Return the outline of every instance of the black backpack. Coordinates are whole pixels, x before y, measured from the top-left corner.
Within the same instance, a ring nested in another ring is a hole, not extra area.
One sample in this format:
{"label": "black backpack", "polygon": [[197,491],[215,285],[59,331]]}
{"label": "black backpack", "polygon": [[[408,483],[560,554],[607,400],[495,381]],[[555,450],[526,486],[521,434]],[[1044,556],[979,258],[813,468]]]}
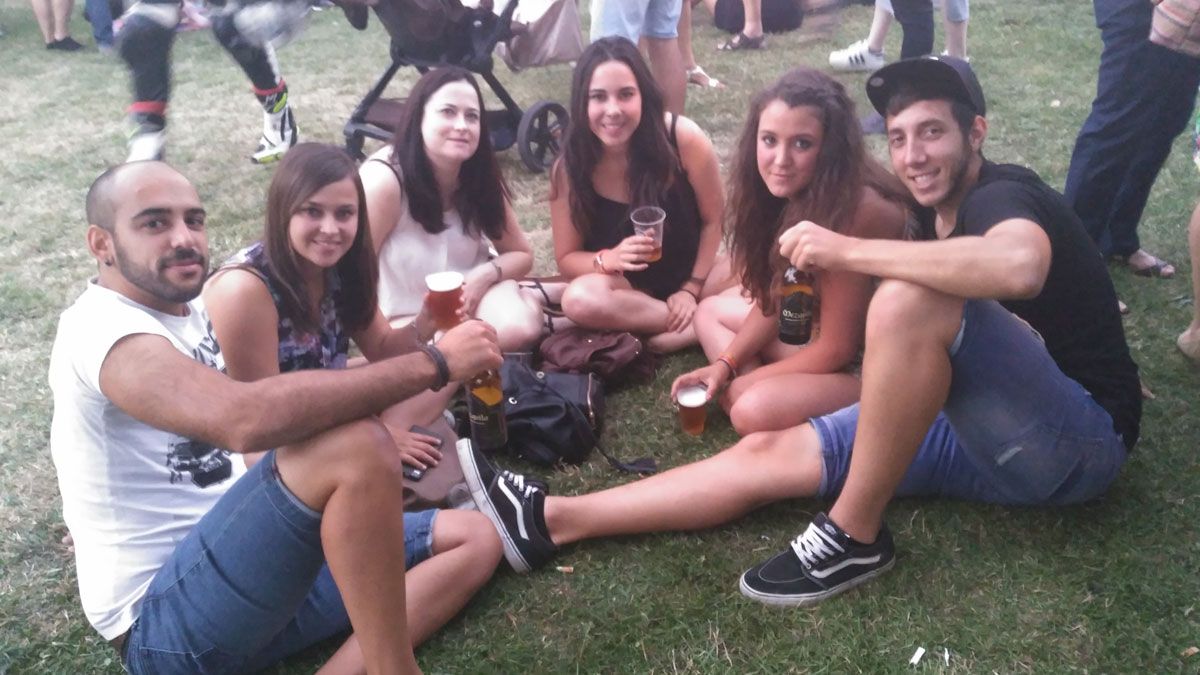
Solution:
{"label": "black backpack", "polygon": [[593,447],[597,447],[616,469],[634,473],[652,473],[657,469],[653,460],[641,459],[626,463],[609,456],[598,444],[603,422],[605,408],[604,387],[599,378],[592,374],[578,374],[535,371],[517,359],[506,359],[501,368],[508,435],[508,450],[519,458],[540,465],[552,465],[562,462],[579,465],[586,460]]}

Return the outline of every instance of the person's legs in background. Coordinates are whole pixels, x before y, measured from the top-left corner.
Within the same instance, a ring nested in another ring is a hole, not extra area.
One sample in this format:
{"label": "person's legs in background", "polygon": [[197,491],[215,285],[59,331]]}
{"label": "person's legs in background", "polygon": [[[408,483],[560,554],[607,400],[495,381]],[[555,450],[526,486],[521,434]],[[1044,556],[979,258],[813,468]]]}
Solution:
{"label": "person's legs in background", "polygon": [[900,57],[902,59],[914,58],[932,53],[934,34],[932,0],[892,0],[894,18],[901,25],[903,36]]}
{"label": "person's legs in background", "polygon": [[945,49],[944,54],[969,61],[967,49],[967,28],[969,20],[969,0],[943,0],[943,18]]}
{"label": "person's legs in background", "polygon": [[1150,276],[1171,277],[1175,268],[1141,249],[1137,229],[1157,175],[1166,161],[1176,138],[1183,132],[1191,118],[1197,89],[1200,85],[1200,58],[1189,56],[1154,43],[1146,41],[1130,72],[1136,72],[1143,83],[1154,83],[1131,92],[1144,102],[1137,108],[1144,112],[1143,123],[1119,189],[1112,201],[1107,222],[1112,254],[1126,259],[1128,265],[1134,272]]}
{"label": "person's legs in background", "polygon": [[1192,269],[1192,320],[1188,327],[1178,336],[1176,343],[1179,349],[1192,360],[1200,364],[1200,202],[1198,202],[1191,217],[1188,230],[1189,255]]}
{"label": "person's legs in background", "polygon": [[251,81],[255,95],[264,111],[262,134],[257,148],[250,158],[255,164],[265,164],[277,161],[298,141],[298,131],[289,102],[287,85],[279,72],[274,50],[270,43],[257,44],[241,33],[235,20],[236,13],[222,13],[214,16],[212,22],[213,31],[218,40]]}
{"label": "person's legs in background", "polygon": [[[1063,193],[1104,255],[1125,255],[1131,267],[1153,269],[1157,260],[1135,246],[1133,250],[1116,250],[1112,237],[1114,207],[1125,183],[1136,154],[1145,152],[1139,165],[1148,167],[1151,155],[1161,152],[1158,137],[1166,131],[1147,127],[1147,121],[1155,115],[1160,102],[1149,96],[1138,96],[1141,91],[1165,94],[1181,84],[1151,79],[1163,71],[1152,64],[1148,73],[1136,70],[1146,55],[1141,53],[1147,45],[1153,5],[1136,0],[1094,0],[1095,19],[1103,42],[1098,68],[1096,97],[1077,137]],[[1143,145],[1155,145],[1155,150],[1143,150]],[[1153,170],[1155,176],[1161,165],[1160,160]],[[1123,198],[1128,205],[1133,198],[1127,195]],[[1195,87],[1187,95],[1195,96]],[[1130,245],[1126,234],[1125,248]]]}
{"label": "person's legs in background", "polygon": [[91,25],[94,39],[97,47],[101,52],[110,53],[114,50],[113,16],[108,0],[86,0],[85,7],[87,18]]}
{"label": "person's legs in background", "polygon": [[678,24],[678,41],[687,84],[694,84],[703,88],[722,88],[725,86],[717,79],[712,77],[697,63],[692,44],[692,0],[683,0],[680,17]]}
{"label": "person's legs in background", "polygon": [[70,15],[74,5],[74,0],[32,0],[32,8],[47,49],[62,51],[76,51],[82,48],[81,44],[72,39],[69,32]]}
{"label": "person's legs in background", "polygon": [[868,72],[876,70],[885,64],[884,43],[893,19],[890,0],[876,0],[872,21],[868,36],[865,40],[860,40],[843,49],[830,52],[829,63],[833,69],[843,71],[863,71]]}

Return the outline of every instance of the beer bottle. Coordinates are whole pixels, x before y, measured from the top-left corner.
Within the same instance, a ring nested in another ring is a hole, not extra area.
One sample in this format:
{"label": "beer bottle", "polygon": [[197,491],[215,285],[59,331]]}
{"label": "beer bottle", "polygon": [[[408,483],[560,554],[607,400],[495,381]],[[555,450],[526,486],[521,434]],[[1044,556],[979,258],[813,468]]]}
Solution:
{"label": "beer bottle", "polygon": [[809,274],[798,269],[794,266],[789,266],[784,274],[781,295],[779,318],[779,337],[782,342],[792,345],[804,345],[811,339],[813,319],[817,308],[817,302],[814,293],[814,278]]}
{"label": "beer bottle", "polygon": [[493,452],[501,449],[507,444],[507,430],[503,402],[504,398],[501,380],[499,372],[493,369],[482,372],[472,378],[467,384],[468,393],[467,398],[471,435],[475,446],[486,452]]}

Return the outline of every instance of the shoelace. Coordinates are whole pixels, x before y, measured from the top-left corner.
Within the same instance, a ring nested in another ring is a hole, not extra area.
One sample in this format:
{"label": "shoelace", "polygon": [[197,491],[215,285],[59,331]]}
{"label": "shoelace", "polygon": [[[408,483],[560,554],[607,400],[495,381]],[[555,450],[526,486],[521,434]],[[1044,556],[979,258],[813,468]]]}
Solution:
{"label": "shoelace", "polygon": [[515,473],[508,470],[502,470],[500,473],[501,478],[512,485],[520,495],[527,498],[532,496],[533,493],[539,490],[537,486],[530,484],[526,484],[524,475]]}
{"label": "shoelace", "polygon": [[844,548],[813,524],[811,522],[807,529],[791,543],[791,547],[796,555],[806,567],[812,567],[822,562],[827,558],[845,550]]}

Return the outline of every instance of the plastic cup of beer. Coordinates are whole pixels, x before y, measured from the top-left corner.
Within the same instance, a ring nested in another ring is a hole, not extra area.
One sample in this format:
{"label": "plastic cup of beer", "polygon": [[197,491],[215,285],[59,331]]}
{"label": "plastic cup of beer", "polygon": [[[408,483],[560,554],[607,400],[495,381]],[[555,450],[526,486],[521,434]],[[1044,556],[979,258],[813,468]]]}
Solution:
{"label": "plastic cup of beer", "polygon": [[452,271],[445,271],[430,274],[425,277],[428,292],[426,302],[431,317],[439,330],[449,330],[459,323],[458,311],[462,303],[464,277],[461,273]]}
{"label": "plastic cup of beer", "polygon": [[681,388],[677,393],[676,401],[678,405],[680,423],[683,431],[691,436],[700,436],[704,431],[706,416],[706,405],[708,400],[707,391],[704,386],[697,385]]}
{"label": "plastic cup of beer", "polygon": [[656,262],[662,258],[662,249],[665,218],[666,214],[663,209],[655,206],[642,206],[633,210],[630,216],[635,234],[649,236],[654,240],[654,247],[650,254],[645,258],[645,262]]}

